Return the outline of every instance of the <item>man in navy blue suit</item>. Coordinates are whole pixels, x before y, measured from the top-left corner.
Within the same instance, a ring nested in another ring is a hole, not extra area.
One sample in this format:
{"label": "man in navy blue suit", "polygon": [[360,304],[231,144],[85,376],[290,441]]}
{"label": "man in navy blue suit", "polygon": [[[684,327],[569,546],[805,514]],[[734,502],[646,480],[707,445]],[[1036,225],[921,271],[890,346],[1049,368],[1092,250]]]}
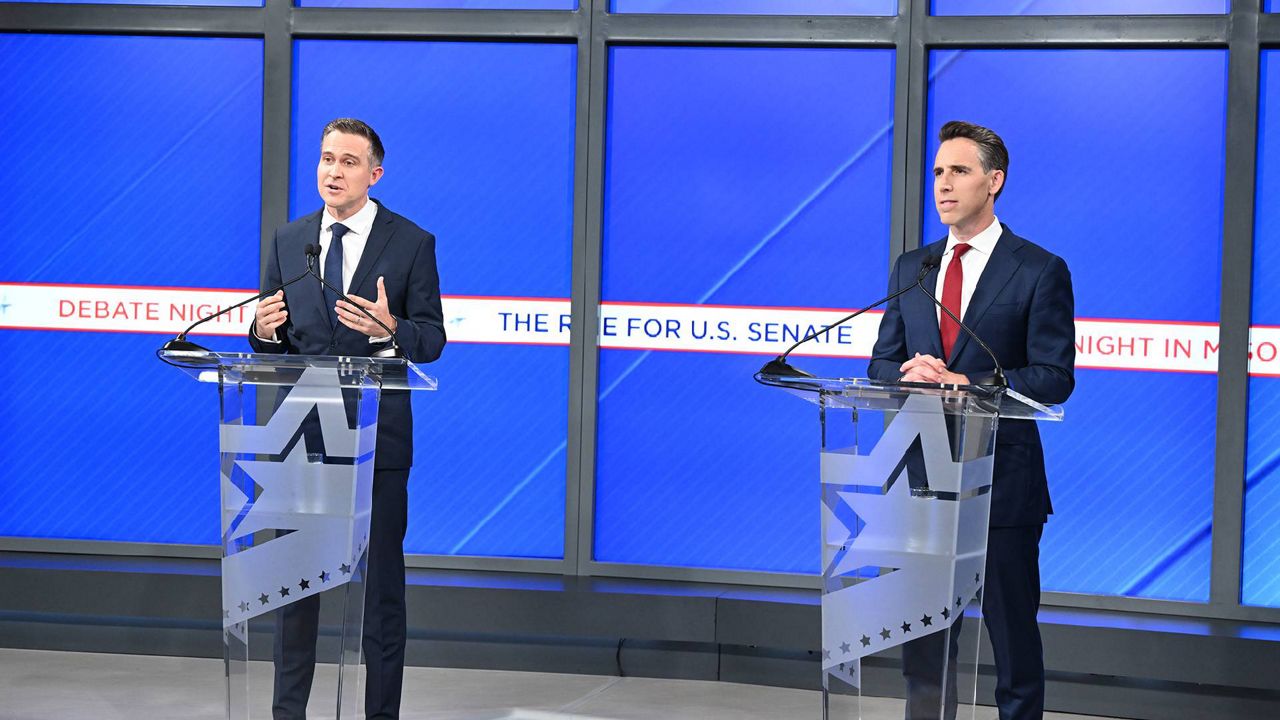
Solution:
{"label": "man in navy blue suit", "polygon": [[[306,270],[305,246],[319,242],[325,278],[385,325],[411,361],[421,363],[438,359],[446,342],[433,235],[370,199],[369,190],[383,175],[384,148],[375,130],[360,120],[340,117],[324,127],[316,182],[325,207],[277,230],[266,262],[264,287],[271,287]],[[383,391],[379,407],[367,571],[363,646],[367,670],[366,715],[369,720],[398,719],[402,686],[406,639],[405,578],[403,546],[407,516],[407,483],[413,458],[411,407],[407,391]],[[351,304],[322,289],[319,283],[303,281],[260,302],[248,339],[256,352],[319,355],[371,356],[387,347],[391,340],[386,331]],[[303,720],[314,673],[320,597],[312,596],[285,607],[277,617],[274,720]]]}
{"label": "man in navy blue suit", "polygon": [[[993,207],[1004,186],[1009,156],[1001,137],[985,127],[954,121],[943,126],[933,169],[935,206],[942,222],[950,227],[947,238],[900,256],[891,275],[890,290],[914,284],[927,258],[941,258],[940,269],[931,270],[923,282],[994,350],[1011,389],[1046,404],[1064,403],[1074,388],[1074,304],[1070,272],[1061,258],[1016,235],[996,218]],[[1040,598],[1038,544],[1051,507],[1039,432],[1033,421],[1004,420],[997,431],[983,610],[997,670],[996,699],[1001,720],[1034,720],[1044,716],[1044,656],[1036,617]],[[888,381],[968,384],[990,376],[995,369],[991,358],[923,293],[907,293],[886,306],[868,372],[872,378]],[[907,719],[938,718],[944,652],[940,633],[903,646],[903,670],[908,686]],[[955,718],[954,662],[948,662],[946,717]],[[949,653],[955,659],[958,621]]]}

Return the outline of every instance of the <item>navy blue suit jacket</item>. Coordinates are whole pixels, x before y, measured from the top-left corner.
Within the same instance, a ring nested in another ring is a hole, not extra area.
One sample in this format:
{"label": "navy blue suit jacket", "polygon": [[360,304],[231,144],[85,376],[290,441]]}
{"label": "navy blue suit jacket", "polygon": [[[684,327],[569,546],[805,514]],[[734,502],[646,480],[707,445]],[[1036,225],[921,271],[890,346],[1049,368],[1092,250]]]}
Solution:
{"label": "navy blue suit jacket", "polygon": [[[1002,365],[1011,389],[1047,405],[1065,402],[1074,388],[1074,302],[1070,273],[1063,259],[1018,236],[1002,225],[1003,230],[964,314],[963,321],[990,346]],[[992,497],[991,527],[1012,527],[1044,523],[1051,509],[1041,442],[1035,421],[1001,420],[997,434]],[[890,382],[901,378],[900,365],[917,353],[943,358],[936,306],[923,292],[907,292],[886,306],[868,371],[871,378]],[[990,375],[994,369],[989,355],[961,330],[947,367],[972,378]],[[900,256],[888,283],[891,291],[913,284],[927,256],[941,256],[946,247],[945,239]],[[922,281],[932,291],[937,280],[937,268]]]}
{"label": "navy blue suit jacket", "polygon": [[[383,276],[390,312],[397,320],[395,338],[410,360],[416,363],[431,362],[439,357],[446,342],[433,235],[379,204],[370,233],[347,293],[373,300],[377,298],[377,278]],[[260,341],[251,326],[249,341],[255,352],[318,355],[369,356],[383,346],[369,342],[369,337],[343,325],[331,328],[320,282],[306,277],[285,290],[288,320],[276,333],[279,343]],[[380,401],[375,462],[376,469],[406,469],[412,466],[412,417],[408,391],[383,391]],[[269,288],[306,271],[305,245],[318,241],[322,209],[276,230],[265,269],[264,288]]]}

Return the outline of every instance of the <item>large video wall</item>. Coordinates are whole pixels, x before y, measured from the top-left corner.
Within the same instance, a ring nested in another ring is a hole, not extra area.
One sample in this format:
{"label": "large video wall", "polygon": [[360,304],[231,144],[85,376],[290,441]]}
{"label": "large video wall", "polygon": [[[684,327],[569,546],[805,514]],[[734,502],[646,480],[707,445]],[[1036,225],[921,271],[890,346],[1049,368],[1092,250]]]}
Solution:
{"label": "large video wall", "polygon": [[[313,167],[321,127],[334,116],[361,116],[380,130],[388,153],[375,198],[436,234],[450,345],[431,369],[441,390],[415,398],[417,462],[412,475],[408,552],[421,555],[558,560],[586,527],[589,564],[813,575],[818,571],[817,422],[815,408],[752,383],[751,373],[803,329],[880,297],[896,250],[893,186],[909,169],[895,163],[901,55],[891,46],[606,45],[602,125],[588,136],[580,121],[583,44],[565,40],[302,38],[292,41],[289,219],[318,210]],[[1272,49],[1262,51],[1247,478],[1215,478],[1229,53],[1223,48],[1076,49],[933,49],[926,56],[922,168],[931,166],[938,126],[959,117],[998,129],[1013,154],[1007,187],[996,212],[1013,230],[1063,256],[1074,273],[1079,380],[1062,425],[1043,427],[1055,510],[1041,543],[1045,590],[1198,602],[1209,601],[1215,484],[1244,484],[1241,602],[1280,608],[1280,441],[1279,298],[1267,270],[1280,262],[1280,214],[1268,202],[1280,171],[1279,86]],[[0,243],[0,375],[4,388],[0,537],[195,545],[218,543],[215,397],[154,358],[153,349],[196,317],[251,292],[258,282],[262,182],[264,54],[262,38],[0,33],[0,116],[4,122],[10,226]],[[877,315],[806,350],[803,367],[843,377],[863,374]],[[897,2],[742,2],[715,10],[745,14],[888,15]],[[1142,14],[1149,3],[992,2],[991,14]],[[581,239],[581,151],[600,153],[598,237]],[[588,473],[573,477],[571,391],[582,388],[593,405]],[[575,10],[577,2],[386,2],[360,6]],[[707,3],[611,0],[611,13],[709,13]],[[241,317],[199,338],[220,350],[247,350]],[[571,304],[597,284],[599,327],[570,327]],[[922,232],[906,244],[943,237],[925,187],[916,187]],[[575,242],[598,243],[600,264],[574,274]],[[588,333],[592,373],[574,374],[571,342]],[[1183,0],[1172,13],[1228,13],[1226,0]],[[587,487],[589,516],[565,517],[579,485]],[[935,15],[970,14],[971,4],[933,0]]]}

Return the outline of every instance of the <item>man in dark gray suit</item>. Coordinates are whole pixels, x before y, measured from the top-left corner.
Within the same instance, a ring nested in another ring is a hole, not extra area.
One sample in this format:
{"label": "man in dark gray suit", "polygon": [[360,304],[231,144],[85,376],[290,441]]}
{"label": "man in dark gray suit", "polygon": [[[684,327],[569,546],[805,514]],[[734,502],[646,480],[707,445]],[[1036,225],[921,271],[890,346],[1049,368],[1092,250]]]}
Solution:
{"label": "man in dark gray suit", "polygon": [[[265,269],[264,287],[271,287],[306,270],[306,245],[319,242],[325,278],[389,328],[411,362],[431,362],[439,357],[446,342],[433,235],[369,198],[369,189],[383,177],[384,146],[374,129],[359,120],[341,117],[324,127],[316,182],[325,207],[276,230]],[[407,391],[383,391],[379,408],[368,557],[363,645],[367,669],[366,715],[369,720],[387,720],[399,717],[406,638],[405,581],[403,546],[407,516],[407,483],[413,458],[411,407]],[[371,356],[389,345],[391,337],[357,308],[313,282],[301,282],[260,302],[248,340],[256,352],[319,355]],[[302,720],[314,675],[319,596],[311,596],[285,607],[278,617],[273,715],[276,720]]]}

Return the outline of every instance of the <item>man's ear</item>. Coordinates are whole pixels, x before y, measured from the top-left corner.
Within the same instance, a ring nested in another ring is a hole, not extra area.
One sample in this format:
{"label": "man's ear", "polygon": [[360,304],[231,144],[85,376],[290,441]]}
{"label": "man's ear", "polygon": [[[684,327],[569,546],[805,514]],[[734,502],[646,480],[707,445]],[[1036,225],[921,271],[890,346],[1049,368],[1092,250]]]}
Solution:
{"label": "man's ear", "polygon": [[1002,189],[1005,179],[1005,172],[1001,170],[993,170],[991,174],[991,179],[990,194],[994,195]]}
{"label": "man's ear", "polygon": [[370,178],[370,186],[374,185],[379,181],[383,174],[384,170],[382,166],[378,166],[371,171]]}

